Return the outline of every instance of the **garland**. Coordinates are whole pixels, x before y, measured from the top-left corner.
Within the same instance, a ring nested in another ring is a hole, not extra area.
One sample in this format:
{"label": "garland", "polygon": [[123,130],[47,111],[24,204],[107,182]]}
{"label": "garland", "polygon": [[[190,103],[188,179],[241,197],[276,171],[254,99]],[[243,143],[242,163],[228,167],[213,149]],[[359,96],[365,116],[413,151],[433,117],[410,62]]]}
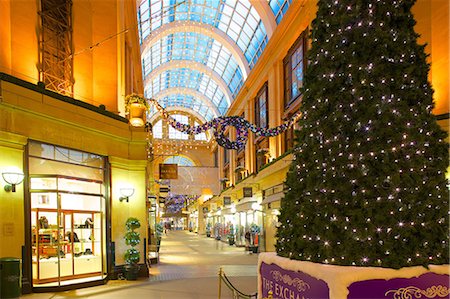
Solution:
{"label": "garland", "polygon": [[[194,135],[202,133],[210,129],[213,129],[215,139],[219,145],[227,149],[239,150],[244,147],[248,139],[248,132],[249,130],[258,136],[273,137],[280,134],[296,123],[301,116],[300,112],[296,114],[279,126],[272,128],[262,128],[250,123],[242,117],[236,116],[221,116],[197,126],[192,126],[180,123],[170,116],[168,112],[154,99],[148,99],[142,98],[136,95],[128,96],[134,98],[138,97],[154,105],[163,118],[175,129],[187,134]],[[228,126],[236,127],[236,140],[232,141],[224,134]]]}

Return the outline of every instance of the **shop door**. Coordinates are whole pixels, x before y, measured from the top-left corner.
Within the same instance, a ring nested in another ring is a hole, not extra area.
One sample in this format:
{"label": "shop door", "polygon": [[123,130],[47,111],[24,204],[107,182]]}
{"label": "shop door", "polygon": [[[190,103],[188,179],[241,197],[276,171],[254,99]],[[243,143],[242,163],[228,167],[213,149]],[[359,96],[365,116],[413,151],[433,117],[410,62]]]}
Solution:
{"label": "shop door", "polygon": [[[105,255],[106,250],[104,232],[105,223],[104,216],[105,201],[103,196],[99,194],[91,194],[84,192],[94,187],[99,188],[99,183],[82,181],[82,183],[75,179],[52,177],[31,178],[32,187],[40,186],[42,188],[43,182],[48,183],[49,189],[64,189],[60,190],[47,190],[47,192],[31,190],[32,261],[33,275],[33,283],[34,287],[45,286],[57,286],[70,284],[76,282],[82,282],[92,277],[104,278]],[[78,192],[64,190],[69,182],[73,185],[82,189]],[[81,187],[86,184],[91,184],[87,186]]]}

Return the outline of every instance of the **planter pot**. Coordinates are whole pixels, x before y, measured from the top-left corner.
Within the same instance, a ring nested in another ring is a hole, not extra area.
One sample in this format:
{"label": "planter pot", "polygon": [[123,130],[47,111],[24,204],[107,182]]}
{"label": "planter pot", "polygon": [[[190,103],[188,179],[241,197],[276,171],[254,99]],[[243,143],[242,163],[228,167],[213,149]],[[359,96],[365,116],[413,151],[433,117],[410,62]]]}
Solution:
{"label": "planter pot", "polygon": [[271,290],[274,298],[332,298],[344,299],[363,298],[393,298],[397,299],[434,298],[450,298],[450,288],[449,275],[450,269],[449,265],[430,265],[429,269],[419,266],[396,269],[373,267],[339,266],[292,260],[278,256],[274,253],[260,253],[258,264],[258,298],[266,298]]}
{"label": "planter pot", "polygon": [[137,280],[140,268],[139,265],[134,265],[134,264],[132,265],[125,265],[124,268],[124,275],[127,280]]}
{"label": "planter pot", "polygon": [[253,253],[258,253],[258,246],[249,246],[249,251],[251,251]]}
{"label": "planter pot", "polygon": [[159,238],[156,239],[157,252],[159,252],[161,244],[161,239]]}
{"label": "planter pot", "polygon": [[211,237],[211,235],[208,231],[206,234],[207,237]]}
{"label": "planter pot", "polygon": [[131,125],[137,127],[143,126],[145,123],[145,114],[146,108],[143,104],[135,103],[131,103],[129,109],[129,120]]}

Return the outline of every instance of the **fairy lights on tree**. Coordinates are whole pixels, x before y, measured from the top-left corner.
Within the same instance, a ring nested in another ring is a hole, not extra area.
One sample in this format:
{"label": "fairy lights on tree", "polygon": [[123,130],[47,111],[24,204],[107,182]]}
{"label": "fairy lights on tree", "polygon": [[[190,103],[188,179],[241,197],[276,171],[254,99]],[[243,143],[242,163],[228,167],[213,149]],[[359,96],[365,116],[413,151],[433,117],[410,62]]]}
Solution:
{"label": "fairy lights on tree", "polygon": [[300,260],[343,265],[377,266],[395,268],[418,265],[447,264],[449,259],[448,189],[445,174],[448,163],[448,146],[445,132],[441,130],[431,112],[433,107],[433,91],[427,79],[429,68],[423,46],[418,45],[411,8],[415,1],[409,0],[346,1],[342,0],[325,1],[319,0],[317,16],[312,25],[312,45],[308,55],[309,63],[305,73],[305,83],[303,91],[301,129],[298,133],[294,160],[287,177],[288,191],[283,199],[276,247],[279,255]]}

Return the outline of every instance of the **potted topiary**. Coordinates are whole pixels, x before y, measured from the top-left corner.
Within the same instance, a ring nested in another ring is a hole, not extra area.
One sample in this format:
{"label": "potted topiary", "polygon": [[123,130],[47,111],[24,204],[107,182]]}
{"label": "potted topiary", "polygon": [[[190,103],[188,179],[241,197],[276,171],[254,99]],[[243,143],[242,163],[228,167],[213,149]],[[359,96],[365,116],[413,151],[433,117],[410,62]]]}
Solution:
{"label": "potted topiary", "polygon": [[157,251],[158,253],[160,248],[161,242],[161,240],[164,229],[162,224],[161,223],[157,223],[155,228],[156,232],[155,234],[156,238]]}
{"label": "potted topiary", "polygon": [[234,226],[232,225],[230,225],[229,233],[227,234],[227,238],[229,245],[234,245],[235,243]]}
{"label": "potted topiary", "polygon": [[140,242],[140,237],[139,232],[133,231],[141,226],[139,220],[136,218],[131,217],[127,219],[126,224],[127,231],[124,236],[125,244],[131,246],[126,252],[124,256],[125,261],[126,265],[124,267],[125,276],[127,280],[136,280],[138,276],[139,270],[140,252],[135,248]]}
{"label": "potted topiary", "polygon": [[209,237],[211,236],[211,224],[209,223],[207,223],[206,228],[206,236]]}

